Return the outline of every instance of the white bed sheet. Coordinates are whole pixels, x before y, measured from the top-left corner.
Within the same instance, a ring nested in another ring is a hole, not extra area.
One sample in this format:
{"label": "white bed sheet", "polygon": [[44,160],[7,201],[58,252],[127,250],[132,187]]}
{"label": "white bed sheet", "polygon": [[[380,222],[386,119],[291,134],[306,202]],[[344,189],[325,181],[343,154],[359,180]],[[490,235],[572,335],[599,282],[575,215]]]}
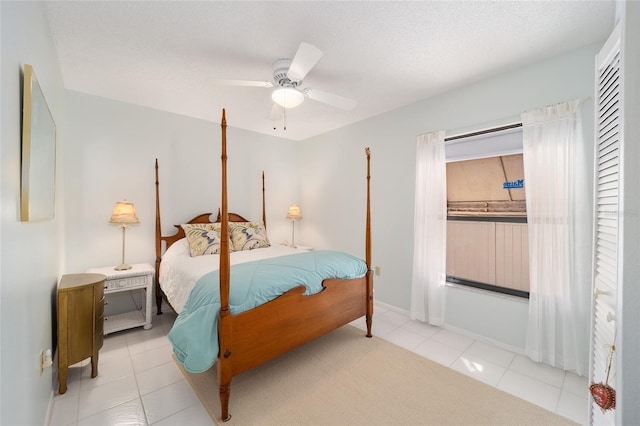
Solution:
{"label": "white bed sheet", "polygon": [[[209,272],[219,269],[219,254],[191,257],[187,241],[183,238],[173,244],[163,255],[159,275],[160,285],[173,309],[178,313],[182,311],[192,288],[200,277]],[[302,249],[279,245],[273,245],[269,247],[230,253],[230,265],[299,253]]]}

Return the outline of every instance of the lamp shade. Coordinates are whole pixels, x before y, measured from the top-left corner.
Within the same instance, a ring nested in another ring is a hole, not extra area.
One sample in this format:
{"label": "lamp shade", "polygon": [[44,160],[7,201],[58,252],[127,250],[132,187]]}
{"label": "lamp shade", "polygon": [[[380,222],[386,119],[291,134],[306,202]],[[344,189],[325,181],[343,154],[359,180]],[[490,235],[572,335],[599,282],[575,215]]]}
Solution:
{"label": "lamp shade", "polygon": [[281,87],[276,89],[272,93],[272,100],[277,104],[285,108],[293,108],[301,104],[304,100],[304,95],[299,91],[292,87]]}
{"label": "lamp shade", "polygon": [[133,203],[127,202],[126,200],[117,202],[113,210],[112,215],[109,222],[111,223],[122,224],[139,223],[135,207],[134,207]]}
{"label": "lamp shade", "polygon": [[297,204],[293,204],[289,207],[288,212],[286,218],[288,219],[297,220],[302,219],[302,218],[299,206]]}

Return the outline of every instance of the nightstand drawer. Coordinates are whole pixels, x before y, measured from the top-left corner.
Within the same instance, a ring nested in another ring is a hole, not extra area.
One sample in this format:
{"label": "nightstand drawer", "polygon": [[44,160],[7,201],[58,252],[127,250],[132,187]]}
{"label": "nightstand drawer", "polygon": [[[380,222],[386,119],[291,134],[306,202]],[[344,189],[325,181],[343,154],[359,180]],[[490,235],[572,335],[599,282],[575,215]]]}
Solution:
{"label": "nightstand drawer", "polygon": [[129,277],[112,279],[105,281],[105,294],[116,290],[120,291],[127,288],[131,288],[146,287],[148,284],[151,277],[148,275],[144,275],[140,276]]}

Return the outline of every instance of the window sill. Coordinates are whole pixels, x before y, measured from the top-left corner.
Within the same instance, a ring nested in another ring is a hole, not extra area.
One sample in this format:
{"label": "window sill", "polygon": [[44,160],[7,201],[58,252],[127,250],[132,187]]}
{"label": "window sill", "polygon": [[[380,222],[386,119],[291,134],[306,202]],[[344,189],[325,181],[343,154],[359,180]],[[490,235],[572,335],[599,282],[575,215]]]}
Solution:
{"label": "window sill", "polygon": [[473,291],[485,294],[491,294],[517,300],[523,301],[528,303],[529,293],[523,291],[512,289],[466,280],[458,279],[453,277],[447,276],[446,285],[451,287],[455,287]]}

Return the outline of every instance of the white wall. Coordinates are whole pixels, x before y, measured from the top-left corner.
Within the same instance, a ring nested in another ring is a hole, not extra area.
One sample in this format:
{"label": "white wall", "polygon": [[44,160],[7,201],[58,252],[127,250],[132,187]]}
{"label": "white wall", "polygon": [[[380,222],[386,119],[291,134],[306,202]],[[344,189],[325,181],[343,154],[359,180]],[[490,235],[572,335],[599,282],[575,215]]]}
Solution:
{"label": "white wall", "polygon": [[[450,133],[512,122],[524,111],[572,99],[587,98],[584,111],[585,139],[593,145],[593,117],[594,57],[601,45],[592,45],[553,59],[482,81],[302,142],[299,149],[300,188],[302,196],[300,201],[305,217],[300,223],[300,244],[342,248],[364,256],[364,220],[365,162],[362,148],[370,145],[372,152],[372,199],[373,265],[380,267],[381,275],[375,277],[376,300],[408,312],[410,303],[413,245],[413,229],[416,137],[420,134],[441,129]],[[453,287],[448,287],[446,324],[515,348],[523,348],[527,311],[526,304],[506,298]],[[511,312],[513,316],[506,319],[501,312]],[[504,330],[504,322],[511,324],[509,331]]]}
{"label": "white wall", "polygon": [[56,219],[35,223],[20,223],[21,106],[23,65],[32,64],[57,126],[57,146],[59,155],[66,141],[63,83],[43,5],[39,2],[17,2],[1,1],[1,103],[1,145],[0,150],[2,175],[0,227],[1,231],[0,322],[1,331],[0,394],[0,425],[36,425],[44,423],[53,384],[52,368],[46,369],[42,376],[39,372],[39,350],[52,347],[52,330],[55,311],[55,291],[62,261],[59,249],[62,245],[61,231],[63,199],[59,177],[62,158],[58,155],[58,177],[56,197]]}
{"label": "white wall", "polygon": [[[64,183],[65,191],[67,272],[81,272],[90,267],[117,265],[121,259],[122,233],[119,227],[108,223],[115,202],[125,198],[134,203],[141,223],[126,228],[126,263],[148,262],[153,265],[155,260],[155,158],[159,161],[160,198],[163,234],[172,232],[174,224],[184,223],[202,212],[216,212],[220,206],[220,154],[220,125],[214,123],[84,94],[67,91],[67,107],[70,129],[65,149]],[[251,220],[261,220],[262,205],[261,172],[265,172],[268,234],[274,245],[290,238],[290,223],[285,218],[288,205],[298,199],[295,142],[233,128],[233,111],[227,111],[227,133],[229,209],[239,213]],[[214,118],[219,121],[221,114],[219,110]]]}

